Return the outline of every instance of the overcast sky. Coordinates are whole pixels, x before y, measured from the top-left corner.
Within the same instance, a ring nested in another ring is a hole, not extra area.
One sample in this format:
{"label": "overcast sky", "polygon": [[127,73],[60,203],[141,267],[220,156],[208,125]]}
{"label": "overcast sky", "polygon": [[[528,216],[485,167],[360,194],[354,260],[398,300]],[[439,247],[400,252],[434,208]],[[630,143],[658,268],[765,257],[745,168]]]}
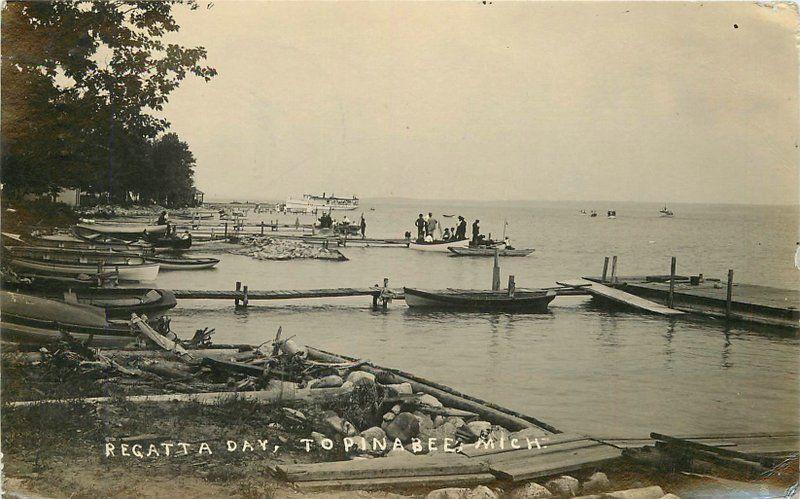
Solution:
{"label": "overcast sky", "polygon": [[197,159],[196,181],[208,198],[281,199],[307,192],[326,192],[344,196],[473,199],[539,199],[798,204],[798,93],[797,12],[788,5],[775,7],[744,3],[583,3],[562,2],[466,3],[284,3],[215,1],[211,9],[175,12],[182,29],[176,38],[185,45],[204,45],[220,74],[209,83],[189,77],[173,95],[165,113],[175,131],[189,143]]}

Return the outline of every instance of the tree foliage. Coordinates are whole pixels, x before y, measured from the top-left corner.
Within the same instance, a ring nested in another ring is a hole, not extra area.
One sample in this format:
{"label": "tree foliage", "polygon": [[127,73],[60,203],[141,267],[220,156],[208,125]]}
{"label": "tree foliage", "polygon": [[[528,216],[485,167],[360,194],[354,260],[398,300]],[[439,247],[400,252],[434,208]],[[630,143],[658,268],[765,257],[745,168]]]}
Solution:
{"label": "tree foliage", "polygon": [[[9,1],[3,7],[2,40],[2,179],[4,191],[13,195],[53,191],[61,187],[71,187],[97,193],[103,192],[115,199],[126,199],[130,193],[141,194],[139,184],[145,171],[155,178],[162,177],[163,189],[191,189],[193,158],[186,145],[173,134],[155,139],[169,128],[169,122],[150,113],[162,110],[170,94],[186,76],[193,75],[208,81],[217,73],[213,68],[203,65],[207,54],[203,47],[186,47],[165,41],[166,35],[180,30],[171,12],[177,1],[89,1],[68,0],[59,2]],[[181,164],[167,166],[166,159],[156,156],[165,152]],[[168,175],[152,169],[158,164]],[[179,178],[175,172],[181,172],[187,178]]]}

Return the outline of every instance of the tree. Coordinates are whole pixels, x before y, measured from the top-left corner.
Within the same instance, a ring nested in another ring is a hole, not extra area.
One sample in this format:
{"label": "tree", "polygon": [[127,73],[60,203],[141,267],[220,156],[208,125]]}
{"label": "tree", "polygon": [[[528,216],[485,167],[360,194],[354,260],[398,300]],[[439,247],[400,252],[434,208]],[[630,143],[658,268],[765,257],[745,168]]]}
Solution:
{"label": "tree", "polygon": [[[67,0],[58,2],[8,1],[3,8],[2,41],[3,50],[2,67],[2,180],[5,192],[13,195],[48,192],[61,187],[75,187],[95,192],[108,191],[110,197],[124,197],[135,183],[130,174],[141,168],[142,153],[156,136],[168,128],[169,123],[148,113],[163,109],[171,93],[189,73],[209,81],[217,73],[213,68],[202,65],[207,55],[203,47],[190,48],[164,42],[164,35],[180,30],[172,15],[172,8],[179,0],[137,2],[120,0],[98,1]],[[192,1],[186,2],[192,9],[198,6]]]}
{"label": "tree", "polygon": [[149,149],[148,159],[142,166],[141,174],[144,181],[139,184],[137,191],[141,199],[158,203],[167,206],[189,205],[193,200],[194,194],[193,171],[195,164],[195,159],[187,144],[179,139],[175,133],[168,133],[153,142]]}

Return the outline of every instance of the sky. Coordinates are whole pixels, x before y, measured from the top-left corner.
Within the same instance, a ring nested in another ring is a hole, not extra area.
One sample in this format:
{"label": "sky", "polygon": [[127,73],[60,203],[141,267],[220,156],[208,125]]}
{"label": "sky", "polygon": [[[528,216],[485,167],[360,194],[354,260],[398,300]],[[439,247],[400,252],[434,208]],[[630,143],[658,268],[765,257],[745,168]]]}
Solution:
{"label": "sky", "polygon": [[220,72],[210,83],[189,76],[172,95],[163,114],[197,157],[196,182],[209,199],[280,200],[306,193],[333,193],[340,196],[494,200],[600,200],[760,204],[799,204],[797,7],[748,3],[420,2],[304,2],[218,1],[192,12],[180,6],[175,13],[182,30],[170,40],[208,49],[208,63]]}

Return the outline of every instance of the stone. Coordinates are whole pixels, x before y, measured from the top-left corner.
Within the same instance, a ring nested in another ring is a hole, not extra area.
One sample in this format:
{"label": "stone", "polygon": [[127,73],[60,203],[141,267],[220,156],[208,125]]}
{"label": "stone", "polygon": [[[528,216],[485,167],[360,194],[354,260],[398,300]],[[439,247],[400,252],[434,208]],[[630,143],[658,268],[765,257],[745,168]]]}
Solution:
{"label": "stone", "polygon": [[[421,429],[418,438],[421,440],[423,449],[427,452],[444,452],[445,439],[449,437],[448,446],[448,451],[453,452],[451,451],[457,447],[456,438],[457,429],[450,423],[445,423],[444,425],[434,428]],[[433,444],[434,449],[429,449],[429,439],[434,439]]]}
{"label": "stone", "polygon": [[600,472],[596,472],[591,475],[589,479],[584,482],[581,489],[583,494],[594,494],[611,490],[611,484],[605,473]]}
{"label": "stone", "polygon": [[488,487],[484,485],[479,485],[473,489],[468,492],[466,496],[467,499],[500,499],[497,493]]}
{"label": "stone", "polygon": [[343,444],[347,453],[354,455],[358,454],[362,454],[366,452],[370,449],[370,443],[363,437],[359,435],[348,437],[343,440]]}
{"label": "stone", "polygon": [[391,422],[394,418],[395,420],[396,414],[393,412],[388,412],[383,415],[383,421],[387,422]]}
{"label": "stone", "polygon": [[544,485],[553,495],[564,498],[576,497],[580,489],[580,483],[576,478],[566,475],[550,480]]}
{"label": "stone", "polygon": [[336,375],[330,375],[322,378],[316,379],[309,383],[309,387],[313,389],[322,388],[332,388],[341,387],[344,381],[340,376]]}
{"label": "stone", "polygon": [[392,397],[396,397],[402,395],[409,395],[413,394],[413,390],[411,384],[407,382],[399,384],[388,384],[383,386],[386,390],[387,396]]}
{"label": "stone", "polygon": [[530,482],[509,492],[509,499],[541,499],[553,497],[553,494],[545,487],[535,482]]}
{"label": "stone", "polygon": [[675,494],[670,493],[665,495],[660,499],[681,499],[680,496],[675,495]]}
{"label": "stone", "polygon": [[386,457],[393,457],[410,456],[414,455],[412,453],[404,448],[391,448],[387,454],[386,453]]}
{"label": "stone", "polygon": [[665,495],[662,488],[659,486],[651,486],[612,492],[606,494],[604,497],[620,499],[660,499]]}
{"label": "stone", "polygon": [[479,438],[484,431],[489,431],[492,426],[490,422],[484,421],[474,421],[466,424],[467,429],[475,438]]}
{"label": "stone", "polygon": [[420,426],[419,422],[416,416],[407,412],[402,412],[395,417],[388,425],[385,429],[387,435],[391,440],[398,439],[404,443],[408,442],[419,434]]}
{"label": "stone", "polygon": [[467,488],[460,488],[452,487],[450,488],[444,488],[435,490],[430,492],[426,497],[426,499],[466,499],[467,495],[471,490]]}
{"label": "stone", "polygon": [[463,427],[466,426],[466,422],[460,417],[453,416],[449,416],[444,420],[452,424],[458,429]]}
{"label": "stone", "polygon": [[413,414],[418,420],[420,424],[420,430],[433,429],[434,425],[433,421],[430,416],[424,413],[417,411],[416,410]]}
{"label": "stone", "polygon": [[391,442],[389,442],[383,429],[375,426],[367,429],[361,432],[360,436],[366,440],[366,453],[374,455],[384,455],[391,446]]}
{"label": "stone", "polygon": [[334,413],[334,414],[326,417],[325,420],[326,429],[343,436],[354,436],[359,433],[353,424],[343,419]]}
{"label": "stone", "polygon": [[434,417],[433,421],[434,427],[438,427],[445,423],[446,422],[446,418],[440,415],[438,415]]}
{"label": "stone", "polygon": [[418,401],[423,404],[433,407],[442,408],[443,404],[437,399],[431,395],[427,394],[424,394],[418,398]]}
{"label": "stone", "polygon": [[393,414],[399,414],[401,411],[402,413],[402,407],[400,404],[396,404],[391,408],[391,412],[395,413]]}
{"label": "stone", "polygon": [[355,384],[362,380],[366,380],[370,383],[374,384],[376,380],[374,374],[362,371],[353,371],[348,374],[346,379],[351,382]]}

